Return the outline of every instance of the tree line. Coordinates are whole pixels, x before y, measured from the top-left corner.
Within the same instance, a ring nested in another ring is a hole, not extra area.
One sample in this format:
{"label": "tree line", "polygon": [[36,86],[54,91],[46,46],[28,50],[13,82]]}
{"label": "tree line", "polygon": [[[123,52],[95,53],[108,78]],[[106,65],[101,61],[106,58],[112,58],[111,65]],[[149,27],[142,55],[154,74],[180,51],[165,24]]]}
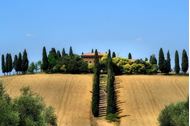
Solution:
{"label": "tree line", "polygon": [[[159,54],[159,64],[158,62],[159,69],[161,73],[164,73],[169,74],[167,73],[171,72],[172,68],[171,70],[171,64],[170,53],[168,50],[166,60],[164,54],[162,47],[161,49],[160,47]],[[181,69],[182,71],[185,75],[188,69],[188,58],[187,53],[185,49],[183,49],[182,54],[182,60],[181,67],[180,69],[179,60],[179,55],[177,49],[175,52],[175,63],[174,70],[176,74],[180,74],[179,73]]]}
{"label": "tree line", "polygon": [[19,54],[14,56],[14,60],[12,60],[12,55],[9,53],[5,54],[7,55],[2,54],[1,59],[1,63],[2,61],[1,65],[2,69],[2,73],[3,73],[5,74],[3,75],[8,74],[6,75],[11,74],[12,70],[14,69],[17,74],[21,74],[19,73],[25,74],[27,72],[28,68],[29,61],[28,58],[26,48],[23,53],[20,52]]}
{"label": "tree line", "polygon": [[[107,57],[107,102],[106,115],[106,119],[110,120],[111,121],[116,121],[117,117],[117,102],[115,80],[115,75],[114,73],[112,60],[111,55],[111,51],[109,50]],[[94,117],[98,117],[99,115],[99,110],[100,92],[100,65],[99,61],[98,54],[97,50],[95,50],[95,54],[94,71],[93,83],[92,100],[92,115],[93,113]]]}
{"label": "tree line", "polygon": [[[1,63],[2,73],[4,73],[4,75],[10,75],[13,70],[18,74],[34,73],[40,70],[40,71],[48,73],[86,73],[93,72],[94,64],[92,64],[84,62],[80,55],[74,54],[73,51],[72,47],[69,48],[69,53],[66,53],[65,48],[62,49],[62,51],[57,50],[53,47],[48,54],[45,47],[43,47],[42,52],[42,60],[36,63],[33,62],[29,64],[29,62],[26,49],[25,49],[22,54],[21,52],[17,55],[14,56],[14,60],[10,53],[5,54],[7,55],[2,54],[1,59]],[[114,73],[117,74],[155,74],[159,72],[163,73],[168,74],[172,71],[174,71],[177,75],[181,71],[185,74],[188,70],[188,56],[186,50],[182,51],[181,65],[180,66],[179,59],[179,54],[177,50],[176,49],[175,56],[175,65],[173,70],[171,67],[171,62],[170,53],[168,50],[167,55],[165,59],[163,48],[160,48],[158,57],[158,61],[153,53],[150,57],[148,61],[148,58],[142,59],[138,59],[134,60],[131,53],[128,54],[128,58],[117,57],[115,52],[112,52],[112,56],[110,55],[112,58]],[[99,63],[100,65],[100,69],[104,71],[103,72],[107,73],[107,54],[106,53],[105,57],[101,58]],[[94,53],[94,50],[92,49],[91,53]]]}

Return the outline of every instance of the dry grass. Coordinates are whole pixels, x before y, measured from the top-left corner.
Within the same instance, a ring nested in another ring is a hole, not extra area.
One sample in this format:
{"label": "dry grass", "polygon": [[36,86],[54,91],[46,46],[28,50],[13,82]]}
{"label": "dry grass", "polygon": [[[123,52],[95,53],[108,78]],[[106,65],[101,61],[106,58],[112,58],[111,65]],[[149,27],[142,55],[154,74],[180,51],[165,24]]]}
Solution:
{"label": "dry grass", "polygon": [[122,110],[121,114],[120,115],[125,117],[121,118],[120,126],[157,126],[159,125],[157,121],[158,116],[160,112],[164,107],[166,105],[180,101],[186,100],[188,95],[188,77],[180,76],[163,76],[155,75],[157,76],[136,75],[133,75],[129,76],[118,76],[116,80],[120,82],[118,85],[120,86],[119,90],[119,94],[120,106]]}
{"label": "dry grass", "polygon": [[47,104],[52,106],[55,108],[58,119],[58,126],[90,126],[90,122],[91,100],[91,93],[90,93],[92,86],[92,79],[91,75],[74,75],[52,74],[40,74],[38,75],[25,75],[19,76],[5,77],[1,77],[0,80],[2,80],[5,85],[6,88],[8,93],[13,97],[14,97],[19,95],[19,89],[24,86],[30,86],[33,91],[37,93],[44,98],[44,100]]}

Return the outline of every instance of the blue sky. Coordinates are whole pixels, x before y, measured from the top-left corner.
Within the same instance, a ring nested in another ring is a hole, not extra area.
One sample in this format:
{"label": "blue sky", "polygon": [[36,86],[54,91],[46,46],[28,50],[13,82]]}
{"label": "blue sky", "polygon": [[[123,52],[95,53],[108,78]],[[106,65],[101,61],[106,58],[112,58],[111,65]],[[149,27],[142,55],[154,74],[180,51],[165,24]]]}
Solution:
{"label": "blue sky", "polygon": [[97,0],[93,1],[87,0],[14,0],[2,0],[0,4],[0,54],[9,52],[15,54],[26,49],[28,50],[29,60],[32,61],[36,61],[41,59],[42,47],[45,46],[49,52],[51,46],[61,50],[64,46],[68,51],[70,45],[72,46],[75,53],[88,52],[93,48],[96,48],[100,51],[106,51],[110,49],[114,51],[121,56],[127,56],[130,51],[134,58],[142,58],[149,57],[153,52],[157,55],[160,47],[163,47],[164,51],[170,50],[172,61],[173,62],[174,53],[176,49],[181,53],[183,49],[189,50],[188,47],[188,0],[111,0]]}

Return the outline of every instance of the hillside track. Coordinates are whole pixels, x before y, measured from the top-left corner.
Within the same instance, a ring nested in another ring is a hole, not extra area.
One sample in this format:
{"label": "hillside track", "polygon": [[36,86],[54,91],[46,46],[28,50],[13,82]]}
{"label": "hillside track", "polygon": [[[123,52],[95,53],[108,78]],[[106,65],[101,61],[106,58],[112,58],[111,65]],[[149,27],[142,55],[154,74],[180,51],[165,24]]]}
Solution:
{"label": "hillside track", "polygon": [[35,75],[23,75],[7,77],[1,77],[0,79],[4,84],[8,93],[13,98],[19,95],[20,93],[20,88],[24,87],[22,86],[27,86],[31,87],[32,91],[33,91],[43,97],[46,104],[54,107],[58,120],[57,119],[58,125],[59,126],[90,126],[91,99],[92,83],[92,76],[90,75],[82,75],[60,74],[37,74]]}
{"label": "hillside track", "polygon": [[188,83],[189,77],[185,76],[171,76],[151,75],[125,75],[121,76],[117,76],[116,79],[120,84],[122,88],[119,89],[121,95],[117,98],[121,101],[125,102],[120,106],[122,110],[121,115],[128,115],[120,119],[120,126],[158,126],[159,124],[157,120],[159,114],[162,109],[167,105],[171,103],[175,103],[179,101],[183,101],[187,99],[188,95]]}

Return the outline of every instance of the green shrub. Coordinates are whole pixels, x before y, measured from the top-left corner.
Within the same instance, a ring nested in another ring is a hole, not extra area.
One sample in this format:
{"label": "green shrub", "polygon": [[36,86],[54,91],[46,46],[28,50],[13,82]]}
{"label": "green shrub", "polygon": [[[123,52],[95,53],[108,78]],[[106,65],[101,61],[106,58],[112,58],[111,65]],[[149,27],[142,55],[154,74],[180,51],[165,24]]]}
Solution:
{"label": "green shrub", "polygon": [[159,116],[158,120],[160,124],[160,126],[187,126],[189,125],[188,121],[189,123],[189,107],[187,105],[188,100],[187,102],[180,102],[176,104],[172,104],[168,106],[165,107],[161,112]]}
{"label": "green shrub", "polygon": [[119,120],[119,118],[117,114],[111,114],[111,113],[107,115],[106,118],[108,120],[112,122],[115,122]]}

